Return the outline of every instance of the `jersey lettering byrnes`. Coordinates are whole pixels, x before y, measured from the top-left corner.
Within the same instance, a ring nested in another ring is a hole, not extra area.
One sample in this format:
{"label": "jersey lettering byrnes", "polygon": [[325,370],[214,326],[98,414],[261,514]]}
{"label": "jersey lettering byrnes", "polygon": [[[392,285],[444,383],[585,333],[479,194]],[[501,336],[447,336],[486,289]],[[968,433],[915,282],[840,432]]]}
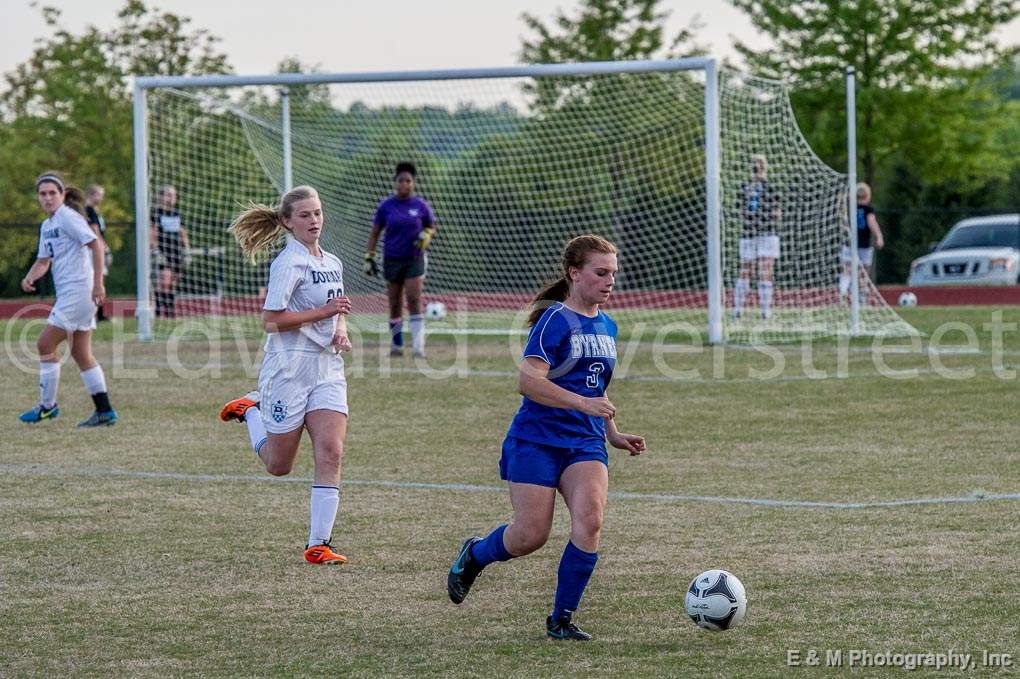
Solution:
{"label": "jersey lettering byrnes", "polygon": [[435,222],[433,211],[425,200],[417,196],[410,196],[404,200],[392,195],[382,201],[377,209],[373,223],[380,226],[384,229],[384,243],[383,254],[384,258],[409,259],[420,256],[421,251],[415,247],[416,240],[423,229],[433,226]]}
{"label": "jersey lettering byrnes", "polygon": [[[530,332],[522,358],[535,357],[550,365],[548,379],[560,387],[589,398],[604,396],[613,374],[617,357],[617,324],[601,310],[593,319],[577,313],[558,302],[546,310]],[[576,410],[545,406],[525,397],[510,426],[508,436],[562,448],[581,448],[602,447],[605,443],[605,423],[603,418],[590,416]]]}
{"label": "jersey lettering byrnes", "polygon": [[85,290],[91,292],[93,281],[93,270],[91,252],[87,245],[97,238],[82,215],[65,205],[61,205],[55,213],[44,221],[40,228],[38,258],[49,258],[57,296],[70,292]]}
{"label": "jersey lettering byrnes", "polygon": [[[337,257],[323,250],[321,257],[313,257],[305,245],[288,235],[286,246],[272,262],[264,307],[268,311],[285,311],[300,312],[322,307],[330,299],[344,295],[343,276],[343,265]],[[286,351],[301,351],[318,352],[330,347],[337,322],[336,315],[304,326],[299,329],[269,334],[265,346],[265,352]]]}
{"label": "jersey lettering byrnes", "polygon": [[871,205],[858,205],[857,212],[857,243],[859,248],[871,248],[871,231],[868,225],[868,215],[876,213]]}

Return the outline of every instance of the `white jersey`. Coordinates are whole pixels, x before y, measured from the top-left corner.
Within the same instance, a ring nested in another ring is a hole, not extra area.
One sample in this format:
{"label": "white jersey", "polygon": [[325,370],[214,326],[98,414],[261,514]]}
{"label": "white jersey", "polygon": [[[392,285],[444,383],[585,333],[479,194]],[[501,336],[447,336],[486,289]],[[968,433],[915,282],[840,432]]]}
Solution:
{"label": "white jersey", "polygon": [[91,251],[86,245],[97,238],[83,216],[66,205],[61,205],[54,214],[41,224],[38,257],[50,259],[57,297],[64,293],[83,289],[91,293],[93,282],[93,269]]}
{"label": "white jersey", "polygon": [[[288,234],[286,246],[272,262],[264,307],[268,311],[285,311],[300,312],[322,307],[330,299],[344,295],[342,263],[337,257],[323,250],[321,257],[313,257],[305,246]],[[337,323],[337,316],[304,325],[299,329],[269,334],[264,349],[266,353],[282,351],[310,351],[319,352],[330,347]]]}

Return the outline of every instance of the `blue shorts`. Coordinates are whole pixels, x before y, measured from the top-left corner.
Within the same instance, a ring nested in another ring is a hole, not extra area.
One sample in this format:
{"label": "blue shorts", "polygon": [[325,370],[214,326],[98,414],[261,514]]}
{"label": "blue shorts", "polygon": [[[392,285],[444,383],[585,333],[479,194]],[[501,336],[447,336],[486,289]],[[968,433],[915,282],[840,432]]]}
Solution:
{"label": "blue shorts", "polygon": [[500,464],[500,479],[517,483],[526,483],[555,488],[559,486],[559,478],[569,465],[582,461],[597,460],[608,466],[608,455],[604,445],[584,448],[562,448],[523,440],[508,435],[504,440]]}

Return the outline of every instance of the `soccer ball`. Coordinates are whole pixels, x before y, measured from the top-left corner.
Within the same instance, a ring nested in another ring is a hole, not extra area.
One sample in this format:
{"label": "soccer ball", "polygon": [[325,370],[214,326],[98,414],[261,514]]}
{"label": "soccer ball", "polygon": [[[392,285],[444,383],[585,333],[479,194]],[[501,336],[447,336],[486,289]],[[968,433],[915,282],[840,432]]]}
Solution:
{"label": "soccer ball", "polygon": [[744,587],[737,577],[725,570],[713,569],[701,573],[692,580],[686,594],[684,603],[686,612],[697,625],[703,628],[716,631],[726,630],[738,625],[744,617],[746,610],[746,595]]}
{"label": "soccer ball", "polygon": [[435,301],[427,303],[425,311],[425,316],[430,319],[439,320],[446,317],[446,307],[442,302]]}
{"label": "soccer ball", "polygon": [[898,299],[899,306],[904,307],[912,307],[917,305],[918,301],[916,295],[912,292],[902,292]]}

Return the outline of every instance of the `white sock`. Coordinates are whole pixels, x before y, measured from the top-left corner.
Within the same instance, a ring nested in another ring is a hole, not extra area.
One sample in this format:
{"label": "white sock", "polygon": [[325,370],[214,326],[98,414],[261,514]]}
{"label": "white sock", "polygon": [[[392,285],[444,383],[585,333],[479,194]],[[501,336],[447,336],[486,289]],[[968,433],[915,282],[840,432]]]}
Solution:
{"label": "white sock", "polygon": [[760,306],[762,314],[766,315],[770,313],[770,309],[773,295],[773,283],[769,281],[765,282],[759,282],[758,289]]}
{"label": "white sock", "polygon": [[744,278],[739,278],[736,283],[734,290],[734,309],[738,314],[742,309],[749,286],[749,280]]}
{"label": "white sock", "polygon": [[80,373],[86,389],[90,395],[93,395],[106,392],[107,390],[104,373],[100,365],[97,364],[96,366]]}
{"label": "white sock", "polygon": [[245,411],[245,421],[248,431],[251,445],[256,455],[260,454],[261,449],[267,440],[267,435],[260,411],[257,406],[252,406]]}
{"label": "white sock", "polygon": [[409,323],[412,336],[412,349],[417,352],[423,351],[425,342],[424,323],[424,317],[420,314],[409,315]]}
{"label": "white sock", "polygon": [[310,505],[310,529],[308,541],[308,546],[324,544],[330,540],[339,504],[339,488],[335,486],[313,485],[311,490]]}
{"label": "white sock", "polygon": [[40,362],[40,404],[49,409],[55,405],[60,378],[60,372],[61,366],[59,362]]}
{"label": "white sock", "polygon": [[841,296],[847,295],[850,287],[850,277],[847,275],[839,275],[839,291]]}

